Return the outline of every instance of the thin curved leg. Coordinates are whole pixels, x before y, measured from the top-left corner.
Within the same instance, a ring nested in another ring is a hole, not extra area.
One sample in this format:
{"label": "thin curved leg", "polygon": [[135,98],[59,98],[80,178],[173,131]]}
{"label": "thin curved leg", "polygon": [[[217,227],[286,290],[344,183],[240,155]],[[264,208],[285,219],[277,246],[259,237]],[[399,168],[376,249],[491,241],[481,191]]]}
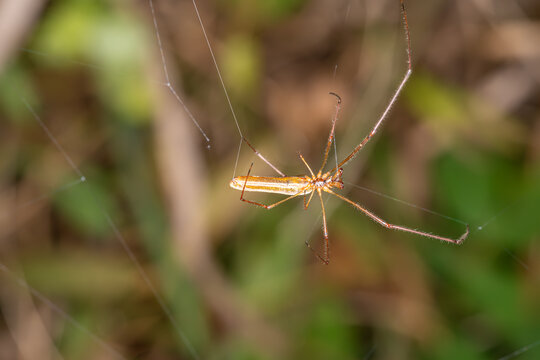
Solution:
{"label": "thin curved leg", "polygon": [[376,215],[371,212],[360,205],[348,199],[347,198],[328,189],[324,190],[347,202],[352,205],[378,223],[383,226],[389,229],[397,230],[407,232],[426,237],[448,242],[456,244],[460,244],[468,237],[469,233],[469,224],[466,225],[466,231],[457,239],[450,238],[421,231],[405,227],[398,225],[388,223]]}
{"label": "thin curved leg", "polygon": [[322,197],[321,190],[317,188],[318,195],[320,199],[321,203],[323,219],[324,251],[322,256],[315,250],[311,246],[307,239],[305,242],[306,246],[326,265],[328,265],[330,261],[329,252],[329,240],[327,226],[327,222],[324,204]]}

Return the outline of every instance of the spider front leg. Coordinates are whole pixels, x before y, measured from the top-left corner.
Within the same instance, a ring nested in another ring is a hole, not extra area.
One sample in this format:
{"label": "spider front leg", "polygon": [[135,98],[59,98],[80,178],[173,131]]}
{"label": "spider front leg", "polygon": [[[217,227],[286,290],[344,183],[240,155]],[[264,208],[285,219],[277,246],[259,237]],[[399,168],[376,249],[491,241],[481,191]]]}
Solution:
{"label": "spider front leg", "polygon": [[[384,120],[389,116],[390,111],[394,105],[409,79],[412,73],[412,55],[410,35],[407,17],[407,14],[403,0],[400,0],[402,21],[404,31],[406,46],[406,57],[407,69],[402,79],[383,112],[368,135],[353,149],[353,151],[334,168],[330,170],[327,174],[331,173],[341,167],[342,167],[355,157],[358,152],[375,136]],[[339,101],[338,106],[339,108]],[[326,162],[326,155],[325,160]]]}

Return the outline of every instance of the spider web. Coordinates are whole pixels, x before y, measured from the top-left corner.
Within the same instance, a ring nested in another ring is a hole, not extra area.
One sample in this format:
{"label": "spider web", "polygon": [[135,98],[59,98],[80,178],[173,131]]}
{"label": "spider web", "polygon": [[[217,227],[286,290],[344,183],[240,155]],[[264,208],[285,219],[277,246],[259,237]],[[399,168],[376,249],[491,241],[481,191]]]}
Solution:
{"label": "spider web", "polygon": [[[111,205],[106,202],[100,202],[101,194],[94,192],[96,187],[88,184],[95,184],[100,182],[99,176],[85,175],[93,172],[91,168],[89,172],[81,170],[88,166],[88,162],[79,156],[78,145],[72,145],[68,151],[63,145],[61,135],[63,131],[62,127],[50,128],[40,115],[41,111],[32,105],[36,100],[22,97],[20,102],[49,141],[48,147],[57,151],[77,177],[63,182],[64,174],[64,170],[60,171],[50,179],[48,173],[41,178],[46,185],[53,184],[45,194],[35,196],[35,192],[21,196],[22,200],[16,200],[16,210],[29,213],[31,208],[62,193],[67,193],[74,189],[88,186],[87,190],[95,204],[91,206],[87,198],[79,205],[97,209],[115,238],[133,262],[143,281],[152,294],[178,335],[186,351],[193,358],[199,357],[191,340],[191,336],[187,334],[187,330],[178,319],[171,309],[167,295],[162,295],[159,289],[161,285],[149,275],[149,270],[141,262],[141,253],[144,260],[144,252],[134,251],[124,237],[124,233],[129,233],[129,227],[124,228],[116,225],[123,218],[117,219],[118,211],[111,211]],[[18,275],[3,261],[0,265],[0,270],[8,275],[5,281],[13,280],[28,291],[43,304],[51,310],[58,313],[63,317],[73,326],[90,337],[102,351],[107,352],[109,356],[116,358],[127,358],[108,341],[103,340],[97,332],[89,329],[82,321],[71,315],[55,302],[27,283],[22,276]],[[160,37],[159,26],[159,11],[157,15],[152,0],[147,10],[150,14],[157,36],[156,43],[164,73],[165,81],[154,81],[158,84],[162,85],[183,108],[187,117],[176,119],[191,124],[195,131],[187,135],[192,139],[201,138],[201,142],[214,152],[217,145],[209,148],[211,140],[198,120],[186,106],[172,82],[169,73],[166,54],[167,50]],[[517,196],[515,201],[494,209],[484,217],[485,220],[475,224],[469,241],[473,241],[492,226],[502,220],[507,215],[527,201]],[[462,219],[437,212],[425,207],[392,197],[371,188],[365,188],[355,180],[349,185],[383,196],[406,205],[461,224],[468,223],[468,219]],[[231,111],[234,122],[240,138],[240,142],[235,157],[233,174],[236,173],[238,164],[246,163],[241,156],[241,139],[244,135],[242,128],[239,124],[233,103],[229,95],[226,91],[226,100]],[[499,359],[510,359],[532,350],[538,345],[538,341],[534,341],[521,348]],[[505,252],[517,263],[527,271],[531,270],[526,261],[508,248],[504,248]],[[378,352],[379,347],[375,346],[370,350],[366,352],[366,358],[370,358]],[[32,52],[40,56],[49,56],[48,54],[32,49],[22,49],[27,52]],[[195,18],[202,25],[205,19],[200,16],[198,9]],[[101,65],[84,63],[80,65],[103,69]],[[219,74],[219,81],[225,90],[226,85],[223,75]],[[214,65],[218,68],[218,60],[213,52],[211,56]],[[350,145],[350,140],[339,138],[341,144]],[[339,154],[346,152],[347,146],[339,147]],[[204,37],[207,44],[212,45],[205,31]],[[333,213],[335,205],[329,204],[329,213]],[[31,225],[23,225],[21,230],[30,230]],[[349,18],[350,2],[346,9],[346,17]],[[318,225],[312,226],[313,232],[319,231]],[[293,214],[285,221],[294,222],[291,218],[298,215]],[[10,187],[6,187],[4,194],[9,194]],[[526,192],[522,197],[527,198],[531,194]],[[333,71],[338,73],[340,68],[336,66]],[[53,58],[52,62],[58,64],[59,60]],[[40,180],[40,174],[32,174]],[[307,223],[313,224],[313,216]],[[9,252],[5,257],[11,261]],[[112,142],[118,141],[113,137]],[[337,158],[338,151],[334,150]],[[312,235],[305,236],[310,239]],[[13,254],[18,254],[15,250]],[[154,76],[154,80],[158,78]],[[253,156],[252,152],[249,156]]]}

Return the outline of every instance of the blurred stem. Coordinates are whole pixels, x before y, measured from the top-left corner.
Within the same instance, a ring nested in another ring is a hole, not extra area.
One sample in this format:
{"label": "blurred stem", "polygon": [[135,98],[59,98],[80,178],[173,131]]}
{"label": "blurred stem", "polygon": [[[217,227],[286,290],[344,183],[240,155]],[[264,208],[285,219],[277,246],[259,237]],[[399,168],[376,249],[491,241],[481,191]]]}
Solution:
{"label": "blurred stem", "polygon": [[45,2],[44,0],[19,0],[15,1],[4,1],[0,2],[0,73],[12,54],[18,50],[25,36],[35,24],[35,19],[42,8]]}
{"label": "blurred stem", "polygon": [[200,136],[180,105],[165,86],[159,86],[155,80],[161,78],[159,72],[162,68],[159,60],[155,59],[147,82],[155,87],[156,100],[154,129],[158,168],[167,202],[176,259],[186,268],[193,281],[201,292],[204,299],[227,329],[227,333],[237,335],[267,352],[282,353],[285,348],[284,339],[279,332],[265,321],[247,304],[242,301],[212,257],[206,222],[205,210],[210,200],[206,199],[207,176],[200,150]]}

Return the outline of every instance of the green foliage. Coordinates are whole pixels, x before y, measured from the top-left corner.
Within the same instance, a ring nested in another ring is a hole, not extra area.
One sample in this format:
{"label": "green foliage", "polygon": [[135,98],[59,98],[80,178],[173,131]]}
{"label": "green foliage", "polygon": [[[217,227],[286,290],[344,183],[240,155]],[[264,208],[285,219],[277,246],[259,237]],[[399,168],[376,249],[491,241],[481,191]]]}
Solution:
{"label": "green foliage", "polygon": [[[538,240],[540,233],[540,168],[538,164],[538,95],[520,82],[502,90],[513,102],[494,103],[482,93],[498,94],[496,85],[509,69],[491,51],[464,46],[479,41],[466,32],[464,42],[457,41],[454,16],[443,22],[422,24],[422,14],[411,15],[413,36],[433,26],[435,31],[412,45],[416,72],[379,133],[347,167],[345,195],[390,222],[451,237],[463,231],[465,221],[471,225],[471,234],[463,245],[455,246],[384,228],[341,200],[325,195],[331,262],[325,267],[304,244],[307,240],[320,253],[323,239],[320,202],[316,195],[306,212],[300,197],[268,211],[239,201],[239,193],[226,186],[236,163],[236,176],[256,160],[257,176],[273,173],[244,145],[237,159],[238,135],[190,2],[159,1],[155,3],[165,56],[173,85],[212,140],[208,150],[190,122],[191,154],[178,153],[177,169],[163,163],[159,132],[166,121],[184,121],[185,113],[173,114],[165,100],[150,96],[165,81],[147,4],[127,1],[61,0],[48,3],[27,42],[0,74],[0,185],[2,258],[24,270],[25,281],[66,312],[77,325],[52,311],[38,298],[26,309],[14,281],[2,278],[0,335],[6,338],[30,328],[33,311],[41,315],[49,342],[63,357],[77,359],[104,358],[105,347],[78,327],[86,328],[129,358],[170,359],[191,357],[184,335],[203,359],[497,359],[539,339]],[[338,91],[344,99],[336,134],[339,157],[351,150],[340,141],[357,144],[385,104],[397,78],[382,59],[396,44],[376,31],[399,13],[384,15],[384,6],[361,11],[353,2],[346,8],[327,7],[329,2],[236,0],[205,4],[200,9],[243,133],[272,163],[295,174],[304,172],[295,151],[320,161],[320,146],[326,139],[334,98],[326,110],[320,106],[330,91]],[[184,180],[174,185],[188,194],[196,185],[202,194],[195,204],[171,197],[168,173],[197,174],[197,185]],[[76,184],[77,176],[21,100],[28,101],[87,180]],[[199,243],[183,248],[189,241],[174,238],[177,227],[189,226],[195,217],[205,221]],[[418,205],[414,207],[352,188],[355,183]],[[249,193],[248,197],[269,204],[283,197]],[[142,267],[135,266],[118,238],[123,238]],[[525,353],[520,359],[539,358],[540,346]],[[190,269],[183,263],[186,254],[200,257]],[[520,61],[516,68],[527,70],[532,63]],[[181,212],[183,222],[175,223],[174,211]],[[434,11],[417,7],[410,12]],[[425,19],[444,18],[429,13]]]}
{"label": "green foliage", "polygon": [[[107,214],[113,215],[118,213],[114,209],[114,205],[113,200],[104,185],[98,183],[98,181],[84,182],[82,186],[76,186],[57,194],[55,201],[58,208],[62,215],[69,219],[69,222],[83,232],[96,236],[102,236],[110,232],[110,227],[106,219]],[[86,206],[79,206],[82,202]]]}
{"label": "green foliage", "polygon": [[226,82],[233,85],[231,89],[238,97],[250,97],[254,92],[260,81],[259,77],[261,70],[261,60],[257,48],[252,39],[240,36],[233,36],[227,40],[225,50],[223,54],[222,67]]}

